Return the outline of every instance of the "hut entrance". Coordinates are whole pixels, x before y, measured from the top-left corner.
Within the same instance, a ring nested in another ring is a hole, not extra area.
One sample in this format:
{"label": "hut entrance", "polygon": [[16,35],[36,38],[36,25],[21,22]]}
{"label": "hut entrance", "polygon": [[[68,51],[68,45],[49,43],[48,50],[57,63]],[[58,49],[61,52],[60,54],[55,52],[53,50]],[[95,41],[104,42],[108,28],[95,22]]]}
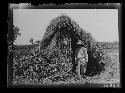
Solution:
{"label": "hut entrance", "polygon": [[80,76],[85,74],[87,66],[88,59],[87,48],[83,47],[83,45],[79,44],[78,45],[75,51],[75,61],[77,65],[76,68],[76,72],[77,76]]}

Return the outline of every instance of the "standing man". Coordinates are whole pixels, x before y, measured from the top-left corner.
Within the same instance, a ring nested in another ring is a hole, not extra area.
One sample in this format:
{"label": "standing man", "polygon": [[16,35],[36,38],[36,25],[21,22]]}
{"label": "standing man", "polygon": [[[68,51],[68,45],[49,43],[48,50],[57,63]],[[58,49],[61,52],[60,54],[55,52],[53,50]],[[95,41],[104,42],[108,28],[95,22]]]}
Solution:
{"label": "standing man", "polygon": [[88,59],[87,48],[81,47],[81,46],[77,48],[76,51],[76,59],[75,57],[76,61],[77,65],[78,64],[76,68],[76,72],[78,77],[79,77],[85,73],[86,71]]}

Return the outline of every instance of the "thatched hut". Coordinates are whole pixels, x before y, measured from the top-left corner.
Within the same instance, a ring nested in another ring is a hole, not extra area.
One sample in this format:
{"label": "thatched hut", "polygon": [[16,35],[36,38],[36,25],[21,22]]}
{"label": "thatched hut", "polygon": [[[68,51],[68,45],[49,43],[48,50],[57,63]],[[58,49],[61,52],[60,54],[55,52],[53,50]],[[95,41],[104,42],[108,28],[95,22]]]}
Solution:
{"label": "thatched hut", "polygon": [[46,29],[46,32],[44,36],[39,45],[40,45],[40,54],[44,56],[48,60],[50,64],[58,64],[63,69],[57,69],[61,72],[62,70],[62,73],[67,71],[70,70],[75,73],[76,68],[77,64],[75,61],[75,51],[77,47],[79,47],[78,41],[79,42],[80,40],[81,44],[79,44],[83,47],[87,48],[88,57],[88,61],[85,75],[92,76],[101,72],[105,69],[104,68],[107,56],[106,55],[98,42],[94,39],[90,33],[88,33],[81,28],[79,26],[77,23],[67,16],[66,15],[62,15],[52,20]]}

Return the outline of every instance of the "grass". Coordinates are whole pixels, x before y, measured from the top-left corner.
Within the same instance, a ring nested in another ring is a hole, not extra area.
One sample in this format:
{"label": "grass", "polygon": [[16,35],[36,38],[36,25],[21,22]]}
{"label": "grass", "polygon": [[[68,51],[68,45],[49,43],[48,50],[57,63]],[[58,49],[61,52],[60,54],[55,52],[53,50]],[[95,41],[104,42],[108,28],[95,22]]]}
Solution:
{"label": "grass", "polygon": [[115,85],[119,87],[120,83],[120,69],[119,56],[119,52],[118,48],[114,48],[116,49],[105,49],[106,53],[111,57],[111,61],[110,62],[106,64],[106,70],[102,73],[100,75],[96,75],[92,77],[88,77],[88,76],[83,78],[79,78],[73,77],[66,79],[68,80],[62,81],[61,80],[57,82],[52,82],[51,79],[45,79],[38,81],[38,79],[22,78],[23,79],[19,78],[15,78],[14,82],[13,82],[14,84],[31,85],[53,85],[53,84],[58,86],[59,85],[69,85],[80,84],[84,85],[89,84],[103,84],[101,85],[105,84],[103,85],[108,84],[106,85],[110,86],[114,84],[118,84],[117,85]]}

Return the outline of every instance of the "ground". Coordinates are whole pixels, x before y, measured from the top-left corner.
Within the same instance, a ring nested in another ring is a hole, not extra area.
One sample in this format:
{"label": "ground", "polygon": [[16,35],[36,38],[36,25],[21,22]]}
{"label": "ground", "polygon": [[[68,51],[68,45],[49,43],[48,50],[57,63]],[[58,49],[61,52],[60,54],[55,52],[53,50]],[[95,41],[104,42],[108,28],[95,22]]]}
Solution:
{"label": "ground", "polygon": [[[42,81],[38,82],[38,80],[36,79],[32,80],[31,78],[21,78],[20,81],[18,77],[14,75],[14,78],[13,83],[16,84],[35,84],[39,85],[43,84],[44,85],[48,84],[50,85],[52,84],[61,85],[59,84],[64,85],[68,84],[71,85],[78,84],[87,85],[85,84],[90,85],[91,83],[91,86],[96,84],[96,85],[104,87],[120,87],[120,70],[119,55],[119,49],[117,48],[111,48],[109,49],[105,49],[105,52],[111,57],[112,61],[108,63],[107,67],[105,72],[101,73],[100,75],[96,75],[92,77],[81,77],[83,78],[72,77],[72,76],[68,79],[65,80],[67,81],[60,81],[59,79],[58,83],[56,80],[56,82],[52,82],[50,79],[46,78]],[[23,60],[24,63],[28,61],[29,60]],[[14,64],[17,63],[14,59]],[[28,55],[28,56],[25,54],[27,57],[30,56],[32,55]],[[20,59],[22,56],[24,55],[20,55]]]}

